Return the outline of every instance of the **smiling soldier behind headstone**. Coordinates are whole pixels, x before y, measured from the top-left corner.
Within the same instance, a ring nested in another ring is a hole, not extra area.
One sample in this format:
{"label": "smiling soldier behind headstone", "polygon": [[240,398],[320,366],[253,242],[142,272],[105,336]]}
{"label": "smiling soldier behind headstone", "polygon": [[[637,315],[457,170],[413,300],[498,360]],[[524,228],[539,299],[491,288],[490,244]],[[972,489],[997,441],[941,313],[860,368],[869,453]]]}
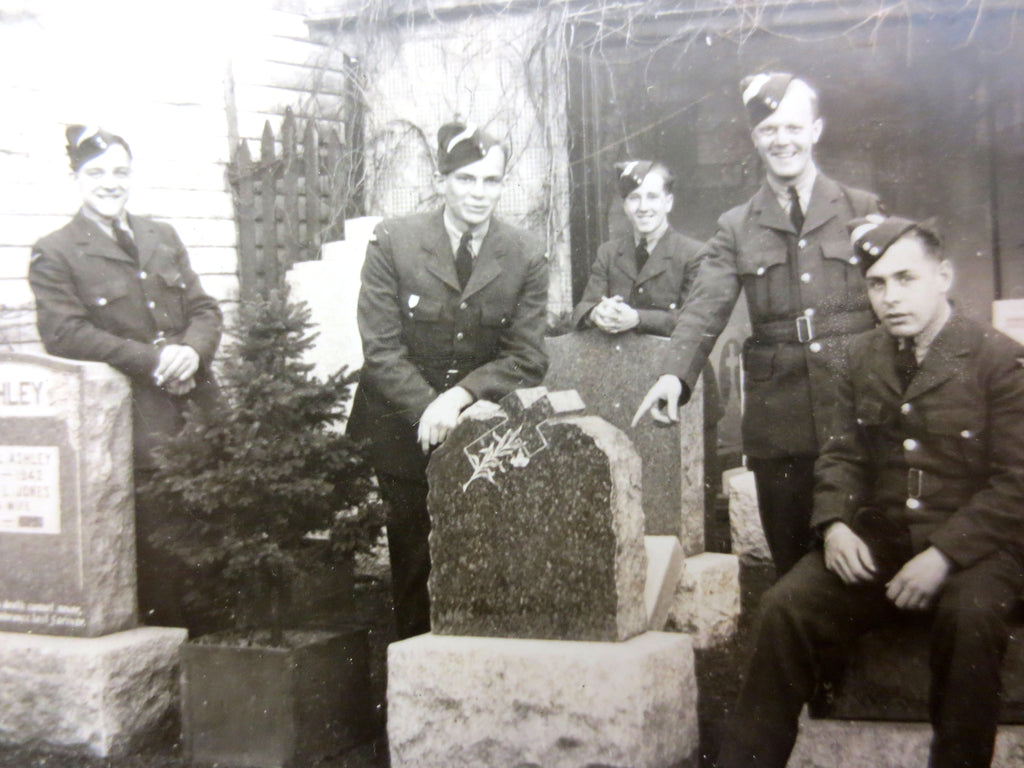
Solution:
{"label": "smiling soldier behind headstone", "polygon": [[[126,212],[131,185],[132,154],[125,139],[97,127],[73,125],[66,130],[68,158],[83,204],[73,220],[33,245],[28,279],[35,295],[39,333],[48,353],[61,357],[106,362],[131,380],[136,488],[154,467],[152,452],[162,437],[179,431],[189,401],[211,408],[217,391],[209,370],[221,336],[222,316],[217,301],[205,293],[190,263],[184,246],[172,226]],[[149,624],[188,626],[181,612],[179,566],[153,547],[149,539],[163,513],[136,506],[140,618]]]}

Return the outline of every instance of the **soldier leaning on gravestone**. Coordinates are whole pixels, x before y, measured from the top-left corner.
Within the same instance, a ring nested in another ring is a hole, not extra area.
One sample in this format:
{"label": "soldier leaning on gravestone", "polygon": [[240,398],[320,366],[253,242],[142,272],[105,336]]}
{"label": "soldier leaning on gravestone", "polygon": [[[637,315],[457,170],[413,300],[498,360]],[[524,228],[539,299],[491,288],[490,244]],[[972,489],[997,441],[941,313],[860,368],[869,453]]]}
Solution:
{"label": "soldier leaning on gravestone", "polygon": [[968,319],[947,301],[953,270],[932,227],[899,217],[872,216],[851,222],[852,235],[880,327],[856,337],[849,344],[847,372],[839,383],[835,422],[817,464],[812,524],[821,543],[764,595],[752,653],[718,761],[719,768],[784,768],[795,742],[801,708],[811,694],[823,649],[843,647],[868,628],[925,619],[931,626],[930,714],[934,732],[929,763],[930,768],[982,768],[991,764],[1000,704],[1000,670],[1008,639],[1008,619],[1024,586],[1024,347],[985,324]]}
{"label": "soldier leaning on gravestone", "polygon": [[[217,301],[203,291],[179,237],[170,225],[127,213],[126,206],[130,193],[132,155],[127,141],[98,127],[71,125],[66,132],[68,158],[83,202],[72,221],[33,245],[28,278],[35,296],[39,332],[47,352],[61,357],[106,362],[131,380],[135,483],[153,469],[152,450],[163,436],[179,431],[189,401],[208,407],[215,402],[218,390],[209,370],[221,336],[222,316]],[[155,625],[188,626],[181,612],[177,565],[152,546],[148,536],[159,523],[160,512],[136,507],[136,523],[140,620]]]}
{"label": "soldier leaning on gravestone", "polygon": [[874,322],[858,264],[844,228],[847,220],[880,210],[877,196],[838,183],[817,171],[813,150],[824,129],[816,92],[808,83],[787,73],[764,73],[744,79],[741,86],[753,143],[765,167],[766,182],[750,200],[720,216],[717,233],[705,244],[697,277],[675,325],[660,377],[640,404],[633,421],[634,426],[648,409],[659,423],[677,422],[679,405],[686,402],[708,356],[730,316],[742,288],[746,295],[753,330],[743,349],[745,404],[742,427],[744,452],[755,475],[761,520],[778,575],[787,572],[809,548],[814,461],[825,438],[846,345],[851,335],[871,328]]}
{"label": "soldier leaning on gravestone", "polygon": [[543,244],[527,232],[501,222],[492,215],[502,192],[508,157],[506,148],[484,131],[450,122],[439,129],[436,186],[445,203],[441,210],[385,220],[375,230],[367,248],[356,315],[363,344],[364,363],[348,426],[349,435],[367,441],[367,454],[377,474],[381,493],[389,508],[387,524],[394,605],[400,638],[430,631],[428,590],[429,561],[426,464],[431,449],[443,441],[465,408],[478,399],[497,401],[515,389],[540,384],[548,364],[544,346],[548,282],[547,263]]}

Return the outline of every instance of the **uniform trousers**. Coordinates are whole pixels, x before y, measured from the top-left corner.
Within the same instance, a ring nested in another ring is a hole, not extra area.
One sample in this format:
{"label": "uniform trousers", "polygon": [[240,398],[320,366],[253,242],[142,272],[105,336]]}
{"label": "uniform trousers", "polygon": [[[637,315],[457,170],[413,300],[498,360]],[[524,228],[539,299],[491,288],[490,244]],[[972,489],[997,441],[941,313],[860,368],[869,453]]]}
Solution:
{"label": "uniform trousers", "polygon": [[1024,568],[1016,557],[1003,550],[986,557],[972,566],[950,573],[933,609],[923,615],[900,611],[885,596],[885,583],[894,574],[888,573],[873,584],[847,586],[824,566],[823,552],[816,550],[807,555],[763,596],[754,648],[717,764],[718,768],[784,768],[796,740],[800,711],[813,692],[823,655],[845,647],[867,629],[913,618],[931,622],[931,666],[930,717],[934,731],[929,768],[982,768],[991,764],[1000,702],[1000,670],[1008,639],[1007,619],[1024,584]]}
{"label": "uniform trousers", "polygon": [[428,587],[430,568],[429,542],[430,520],[427,505],[428,484],[425,480],[413,479],[378,473],[378,484],[381,496],[388,508],[386,524],[391,572],[393,604],[399,640],[430,631],[430,605]]}
{"label": "uniform trousers", "polygon": [[810,550],[813,540],[810,524],[813,507],[814,473],[815,456],[789,456],[777,458],[748,458],[748,465],[754,473],[761,522],[778,577],[786,573]]}

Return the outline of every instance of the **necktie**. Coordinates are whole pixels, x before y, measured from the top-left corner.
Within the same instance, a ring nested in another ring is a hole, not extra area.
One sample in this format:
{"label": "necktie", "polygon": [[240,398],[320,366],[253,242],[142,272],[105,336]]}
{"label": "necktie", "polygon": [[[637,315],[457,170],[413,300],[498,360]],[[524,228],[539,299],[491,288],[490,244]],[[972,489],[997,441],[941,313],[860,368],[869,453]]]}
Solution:
{"label": "necktie", "polygon": [[118,246],[127,254],[137,261],[139,257],[139,252],[136,244],[134,240],[127,230],[123,227],[119,221],[115,220],[113,223],[113,232]]}
{"label": "necktie", "polygon": [[472,233],[467,231],[462,236],[456,253],[455,262],[456,272],[460,286],[464,289],[469,279],[473,269],[473,259],[470,247],[470,242],[472,238]]}
{"label": "necktie", "polygon": [[649,257],[649,253],[647,247],[647,240],[645,236],[642,236],[636,247],[635,254],[636,268],[638,273],[642,270]]}
{"label": "necktie", "polygon": [[916,345],[914,339],[912,338],[897,339],[897,349],[895,357],[896,372],[902,388],[905,391],[917,371],[918,363],[916,356]]}
{"label": "necktie", "polygon": [[788,190],[790,201],[790,219],[798,235],[802,230],[805,218],[801,205],[798,192],[795,186],[790,186]]}

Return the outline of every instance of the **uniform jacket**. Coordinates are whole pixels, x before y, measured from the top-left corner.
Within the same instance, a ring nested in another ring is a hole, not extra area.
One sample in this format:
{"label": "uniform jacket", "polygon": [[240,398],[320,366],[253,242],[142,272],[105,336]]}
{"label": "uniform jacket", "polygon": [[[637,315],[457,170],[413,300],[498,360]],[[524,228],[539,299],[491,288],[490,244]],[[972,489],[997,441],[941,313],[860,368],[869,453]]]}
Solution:
{"label": "uniform jacket", "polygon": [[846,229],[847,221],[879,210],[877,196],[839,184],[819,173],[814,184],[800,237],[766,183],[748,202],[721,215],[716,233],[704,246],[695,283],[678,318],[661,372],[676,375],[691,388],[732,311],[742,287],[746,297],[754,334],[744,344],[745,407],[742,428],[745,453],[756,458],[816,455],[827,434],[835,387],[849,334],[867,330],[874,325],[863,278]]}
{"label": "uniform jacket", "polygon": [[1024,557],[1024,347],[986,325],[961,316],[956,310],[933,342],[905,393],[901,393],[895,370],[895,341],[881,327],[853,339],[849,351],[849,373],[840,386],[833,437],[826,443],[816,464],[817,482],[812,526],[820,527],[839,519],[855,527],[864,510],[876,510],[909,534],[915,553],[933,544],[963,568],[1001,548]]}
{"label": "uniform jacket", "polygon": [[548,284],[547,263],[542,244],[526,232],[492,218],[465,290],[459,289],[451,246],[440,210],[387,220],[378,225],[367,248],[356,315],[363,345],[364,364],[348,427],[349,435],[367,440],[369,458],[378,472],[413,478],[424,477],[426,461],[416,439],[417,424],[424,410],[440,393],[456,385],[467,389],[475,398],[496,401],[515,389],[540,384],[548,364],[544,346]]}
{"label": "uniform jacket", "polygon": [[[191,269],[186,250],[171,225],[135,215],[129,218],[139,252],[138,263],[80,211],[67,225],[39,240],[33,247],[28,277],[35,296],[39,334],[48,353],[66,358],[105,362],[131,378],[136,469],[151,465],[151,449],[160,436],[177,431],[187,399],[210,405],[217,393],[209,371],[221,335],[222,317],[217,301],[203,291],[198,277]],[[186,397],[174,397],[152,383],[162,343],[189,344],[200,354],[200,367],[196,377],[197,387]]]}
{"label": "uniform jacket", "polygon": [[580,301],[574,310],[573,321],[576,328],[592,327],[588,313],[604,298],[617,295],[638,312],[640,320],[636,330],[641,333],[665,336],[670,336],[675,325],[678,310],[690,289],[697,271],[698,262],[696,258],[702,244],[698,241],[683,235],[669,227],[657,243],[642,270],[638,273],[636,267],[634,239],[632,233],[607,242],[599,247],[586,288]]}
{"label": "uniform jacket", "polygon": [[[636,269],[634,236],[630,233],[600,245],[584,293],[573,314],[574,328],[594,327],[588,314],[603,298],[617,295],[638,312],[640,323],[634,330],[639,333],[663,336],[671,336],[679,313],[697,274],[701,243],[669,227],[657,243],[642,270]],[[723,414],[720,392],[710,363],[705,366],[705,418],[710,423],[717,423]]]}

